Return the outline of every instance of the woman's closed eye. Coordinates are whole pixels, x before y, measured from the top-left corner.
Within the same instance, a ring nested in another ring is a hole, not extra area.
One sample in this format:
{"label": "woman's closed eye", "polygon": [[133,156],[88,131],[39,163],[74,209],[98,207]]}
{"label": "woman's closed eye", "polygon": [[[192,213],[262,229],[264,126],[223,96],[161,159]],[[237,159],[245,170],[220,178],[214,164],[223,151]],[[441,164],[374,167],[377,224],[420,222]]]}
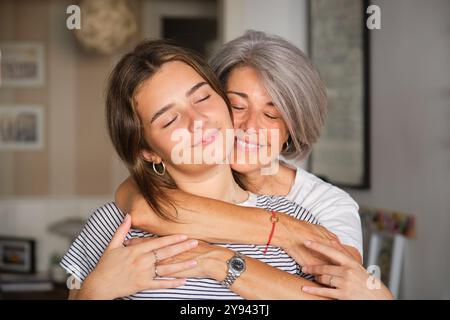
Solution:
{"label": "woman's closed eye", "polygon": [[176,120],[178,116],[175,116],[175,117],[165,124],[164,123],[163,128],[167,128],[169,126]]}
{"label": "woman's closed eye", "polygon": [[245,108],[241,106],[237,105],[232,105],[232,107],[231,105],[232,109],[237,110],[244,110]]}
{"label": "woman's closed eye", "polygon": [[274,120],[280,118],[278,117],[277,116],[266,113],[265,112],[265,116],[269,118],[270,119]]}
{"label": "woman's closed eye", "polygon": [[211,95],[209,94],[204,97],[194,102],[197,103],[195,104],[205,101],[210,98]]}

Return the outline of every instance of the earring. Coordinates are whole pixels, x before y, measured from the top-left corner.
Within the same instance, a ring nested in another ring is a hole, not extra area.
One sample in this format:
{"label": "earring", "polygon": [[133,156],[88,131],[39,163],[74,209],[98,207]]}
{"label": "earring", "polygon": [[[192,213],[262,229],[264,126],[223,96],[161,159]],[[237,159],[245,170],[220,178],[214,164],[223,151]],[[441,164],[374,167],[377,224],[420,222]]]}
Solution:
{"label": "earring", "polygon": [[285,143],[285,147],[283,149],[284,153],[285,152],[289,149],[290,145],[289,140],[290,140],[290,136]]}
{"label": "earring", "polygon": [[161,172],[158,171],[155,166],[155,162],[152,162],[153,169],[156,174],[160,176],[163,176],[164,175],[166,170],[165,166],[163,162],[161,162],[163,169],[163,171]]}

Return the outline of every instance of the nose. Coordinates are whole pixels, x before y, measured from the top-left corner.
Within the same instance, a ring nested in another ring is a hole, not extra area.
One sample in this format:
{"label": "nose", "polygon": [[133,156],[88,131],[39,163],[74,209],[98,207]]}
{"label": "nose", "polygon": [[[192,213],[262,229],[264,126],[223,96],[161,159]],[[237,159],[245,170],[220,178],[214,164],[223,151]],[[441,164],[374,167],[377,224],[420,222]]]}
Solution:
{"label": "nose", "polygon": [[187,109],[186,114],[188,121],[188,130],[192,133],[199,130],[203,127],[204,127],[208,120],[208,116],[200,112],[194,107],[190,107],[188,108]]}
{"label": "nose", "polygon": [[244,118],[242,119],[241,120],[239,124],[239,129],[241,129],[246,132],[256,132],[257,127],[258,127],[257,123],[257,119],[256,115],[252,112],[247,112]]}

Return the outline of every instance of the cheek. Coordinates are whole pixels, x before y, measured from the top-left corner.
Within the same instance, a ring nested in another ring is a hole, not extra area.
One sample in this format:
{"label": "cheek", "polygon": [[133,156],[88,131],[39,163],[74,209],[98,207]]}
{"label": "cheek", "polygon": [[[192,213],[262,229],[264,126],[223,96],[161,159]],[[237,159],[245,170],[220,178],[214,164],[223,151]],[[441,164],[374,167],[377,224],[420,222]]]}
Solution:
{"label": "cheek", "polygon": [[239,127],[243,124],[244,116],[244,112],[238,112],[234,111],[232,112],[233,118],[233,125],[235,129],[241,128]]}
{"label": "cheek", "polygon": [[213,122],[220,122],[224,127],[228,128],[232,128],[232,122],[230,113],[226,104],[225,101],[218,96],[217,98],[212,101],[210,117]]}
{"label": "cheek", "polygon": [[145,129],[144,132],[144,138],[151,149],[153,151],[164,160],[168,159],[171,155],[172,149],[176,142],[172,141],[171,135],[173,131],[169,130],[165,130]]}

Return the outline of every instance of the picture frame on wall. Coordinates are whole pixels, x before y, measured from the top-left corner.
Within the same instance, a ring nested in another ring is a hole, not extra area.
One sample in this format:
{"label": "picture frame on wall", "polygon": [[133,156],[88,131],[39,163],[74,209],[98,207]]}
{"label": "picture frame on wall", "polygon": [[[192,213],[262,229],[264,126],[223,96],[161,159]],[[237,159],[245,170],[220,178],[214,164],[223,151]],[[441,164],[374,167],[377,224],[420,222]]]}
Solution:
{"label": "picture frame on wall", "polygon": [[31,88],[42,87],[45,83],[45,61],[44,44],[37,42],[0,42],[0,88]]}
{"label": "picture frame on wall", "polygon": [[35,248],[35,240],[26,238],[4,237],[0,237],[0,273],[15,273],[32,274],[36,271]]}
{"label": "picture frame on wall", "polygon": [[43,134],[44,132],[44,123],[43,108],[40,106],[27,106],[23,105],[15,106],[0,106],[0,151],[29,150],[37,150],[42,149],[44,142]]}
{"label": "picture frame on wall", "polygon": [[310,171],[324,180],[340,187],[349,188],[366,189],[370,188],[370,118],[369,79],[370,75],[369,36],[365,21],[365,11],[370,1],[352,0],[338,0],[334,1],[322,0],[310,0],[308,4],[309,44],[309,53],[312,60],[327,88],[328,104],[328,112],[326,122],[319,141],[314,147],[308,164]]}

